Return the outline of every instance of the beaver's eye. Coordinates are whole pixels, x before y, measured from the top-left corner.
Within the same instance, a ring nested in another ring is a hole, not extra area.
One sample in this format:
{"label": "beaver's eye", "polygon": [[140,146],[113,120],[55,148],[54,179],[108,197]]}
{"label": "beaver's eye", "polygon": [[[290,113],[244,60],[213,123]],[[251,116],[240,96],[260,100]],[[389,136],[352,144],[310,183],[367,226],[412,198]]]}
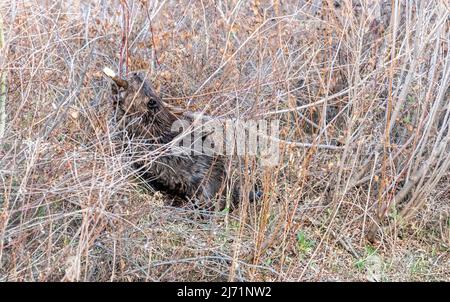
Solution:
{"label": "beaver's eye", "polygon": [[157,104],[156,100],[155,100],[151,98],[151,100],[150,98],[147,105],[149,109],[153,109],[157,107]]}

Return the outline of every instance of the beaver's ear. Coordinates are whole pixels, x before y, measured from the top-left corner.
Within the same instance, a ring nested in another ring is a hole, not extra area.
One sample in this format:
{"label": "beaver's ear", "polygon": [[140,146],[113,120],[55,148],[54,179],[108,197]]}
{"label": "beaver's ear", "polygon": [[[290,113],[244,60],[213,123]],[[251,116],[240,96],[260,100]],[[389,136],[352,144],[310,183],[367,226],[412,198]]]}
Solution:
{"label": "beaver's ear", "polygon": [[132,78],[135,82],[139,83],[139,85],[146,80],[146,75],[144,73],[140,72],[135,72],[134,74],[133,72]]}

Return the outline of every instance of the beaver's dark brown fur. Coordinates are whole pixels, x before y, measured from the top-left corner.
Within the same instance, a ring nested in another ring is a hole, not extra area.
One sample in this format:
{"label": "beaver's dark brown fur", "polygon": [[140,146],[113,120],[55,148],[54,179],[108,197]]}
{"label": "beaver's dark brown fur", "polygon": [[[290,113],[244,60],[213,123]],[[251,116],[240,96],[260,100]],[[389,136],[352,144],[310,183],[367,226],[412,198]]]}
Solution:
{"label": "beaver's dark brown fur", "polygon": [[[168,152],[166,147],[172,143],[174,139],[179,133],[170,131],[172,126],[180,117],[167,108],[151,87],[149,83],[142,74],[135,73],[130,77],[126,88],[120,87],[114,83],[112,85],[113,101],[116,111],[116,117],[129,141],[135,147],[131,148],[136,156],[136,167],[144,178],[154,189],[163,191],[188,199],[195,197],[209,208],[215,207],[210,201],[220,193],[227,194],[231,197],[231,206],[235,206],[239,200],[239,189],[233,185],[231,190],[227,190],[224,182],[227,177],[225,166],[226,160],[223,156],[195,155],[181,155]],[[219,208],[223,208],[225,204],[222,197]]]}

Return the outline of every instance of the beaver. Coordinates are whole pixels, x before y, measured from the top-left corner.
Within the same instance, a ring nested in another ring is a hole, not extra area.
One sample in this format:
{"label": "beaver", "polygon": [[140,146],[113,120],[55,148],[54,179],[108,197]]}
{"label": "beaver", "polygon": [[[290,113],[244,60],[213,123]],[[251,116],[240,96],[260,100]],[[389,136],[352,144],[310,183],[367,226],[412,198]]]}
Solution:
{"label": "beaver", "polygon": [[[225,208],[227,203],[222,197],[227,196],[231,198],[229,204],[231,209],[236,207],[241,197],[239,185],[226,185],[227,175],[227,159],[222,155],[216,155],[196,154],[187,156],[182,154],[172,152],[167,146],[172,146],[181,131],[172,131],[172,125],[181,118],[180,113],[176,113],[168,107],[156,93],[143,73],[136,72],[131,74],[127,80],[114,77],[111,85],[112,93],[112,103],[114,107],[116,119],[128,144],[132,145],[130,149],[135,160],[133,165],[143,179],[155,190],[162,191],[187,200],[195,200],[204,209],[211,209],[217,206],[220,210]],[[254,189],[250,194],[250,201],[258,200],[263,194]]]}

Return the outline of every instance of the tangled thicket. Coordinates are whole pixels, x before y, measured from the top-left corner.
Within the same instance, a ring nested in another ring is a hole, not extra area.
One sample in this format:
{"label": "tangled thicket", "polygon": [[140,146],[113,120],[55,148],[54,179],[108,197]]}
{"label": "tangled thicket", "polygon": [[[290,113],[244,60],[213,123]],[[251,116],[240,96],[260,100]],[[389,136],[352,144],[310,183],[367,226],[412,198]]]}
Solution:
{"label": "tangled thicket", "polygon": [[[450,209],[450,7],[446,1],[320,1],[164,1],[128,0],[112,1],[25,1],[5,0],[0,5],[5,41],[0,53],[0,73],[7,73],[6,127],[0,148],[0,280],[11,280],[403,280],[449,280]],[[257,168],[252,175],[242,175],[242,186],[249,177],[258,178],[267,193],[259,204],[242,203],[239,211],[197,214],[193,206],[173,206],[166,196],[151,191],[132,175],[126,153],[117,147],[115,125],[110,122],[109,83],[100,73],[104,65],[123,72],[146,69],[165,102],[190,112],[201,111],[208,116],[280,119],[280,162],[275,168],[259,166],[256,158],[246,163]]]}

